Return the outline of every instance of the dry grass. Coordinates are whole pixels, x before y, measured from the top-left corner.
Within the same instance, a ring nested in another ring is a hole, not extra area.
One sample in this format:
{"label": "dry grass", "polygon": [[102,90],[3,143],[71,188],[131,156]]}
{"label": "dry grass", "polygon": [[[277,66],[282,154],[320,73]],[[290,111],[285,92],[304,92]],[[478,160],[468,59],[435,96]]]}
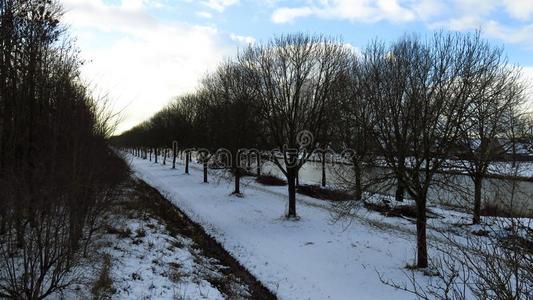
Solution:
{"label": "dry grass", "polygon": [[111,260],[109,255],[105,255],[103,259],[103,264],[98,278],[93,284],[91,291],[95,299],[109,299],[116,291],[113,286],[113,281],[110,275],[111,264]]}

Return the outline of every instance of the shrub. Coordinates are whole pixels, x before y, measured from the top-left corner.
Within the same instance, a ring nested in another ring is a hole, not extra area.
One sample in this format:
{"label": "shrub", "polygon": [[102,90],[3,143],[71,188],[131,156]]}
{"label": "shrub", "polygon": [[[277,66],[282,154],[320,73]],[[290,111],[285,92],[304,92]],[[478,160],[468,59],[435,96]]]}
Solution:
{"label": "shrub", "polygon": [[284,180],[271,175],[263,175],[256,178],[256,182],[260,183],[264,185],[275,186],[283,186],[287,185],[287,182]]}

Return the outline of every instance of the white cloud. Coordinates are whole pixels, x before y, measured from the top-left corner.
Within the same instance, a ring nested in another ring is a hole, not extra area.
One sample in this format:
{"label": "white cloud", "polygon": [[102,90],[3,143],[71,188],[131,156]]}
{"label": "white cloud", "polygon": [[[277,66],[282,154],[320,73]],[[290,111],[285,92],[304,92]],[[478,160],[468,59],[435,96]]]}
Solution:
{"label": "white cloud", "polygon": [[394,22],[412,21],[415,17],[415,13],[411,10],[405,8],[396,0],[379,0],[375,1],[367,0],[334,0],[332,1],[312,1],[312,5],[291,8],[285,7],[279,8],[275,10],[272,16],[272,21],[276,23],[285,23],[290,22],[298,18],[310,16],[314,16],[327,19],[339,19],[352,21],[375,22],[382,20],[388,20]]}
{"label": "white cloud", "polygon": [[149,15],[146,5],[143,1],[123,1],[121,5],[106,4],[100,0],[67,0],[66,4],[67,12],[65,19],[70,24],[82,49],[82,56],[90,62],[83,67],[82,74],[85,79],[97,86],[100,93],[108,92],[117,110],[125,107],[125,120],[118,129],[118,133],[131,127],[146,119],[159,110],[173,97],[195,89],[199,78],[212,69],[225,57],[233,54],[236,50],[236,43],[226,34],[220,33],[216,28],[157,20]]}
{"label": "white cloud", "polygon": [[429,23],[429,27],[433,29],[443,28],[447,28],[451,30],[460,31],[475,29],[480,29],[482,24],[482,20],[475,16],[471,16],[468,15],[454,18],[453,18],[440,22]]}
{"label": "white cloud", "polygon": [[121,7],[127,10],[136,10],[143,9],[144,7],[144,2],[146,1],[140,0],[123,0],[122,3]]}
{"label": "white cloud", "polygon": [[230,34],[231,41],[232,40],[242,44],[247,45],[252,44],[256,42],[256,39],[252,37],[248,36],[243,36],[234,34]]}
{"label": "white cloud", "polygon": [[272,20],[277,23],[286,23],[302,17],[313,16],[319,17],[355,21],[374,22],[384,20],[395,22],[405,22],[418,20],[427,21],[425,20],[437,21],[433,18],[441,18],[447,19],[460,19],[466,16],[474,18],[487,17],[493,14],[505,13],[511,18],[518,21],[530,21],[533,16],[533,0],[527,0],[403,0],[307,0],[303,6],[285,7],[279,7],[272,13]]}
{"label": "white cloud", "polygon": [[215,10],[219,12],[223,12],[227,7],[238,4],[239,2],[239,0],[207,0],[202,2],[210,8]]}
{"label": "white cloud", "polygon": [[512,26],[503,24],[497,21],[490,19],[484,19],[480,17],[472,16],[463,16],[459,18],[455,18],[439,22],[430,23],[429,27],[433,29],[446,28],[451,30],[460,31],[481,30],[481,33],[488,37],[497,39],[510,44],[519,44],[530,50],[533,50],[533,23],[528,25],[514,25]]}
{"label": "white cloud", "polygon": [[205,11],[199,11],[201,12],[197,12],[196,14],[201,17],[209,19],[213,17],[214,16],[210,13]]}
{"label": "white cloud", "polygon": [[525,82],[526,86],[528,87],[526,90],[526,108],[530,110],[529,111],[533,113],[533,66],[529,66],[527,67],[523,67],[523,75]]}
{"label": "white cloud", "polygon": [[362,51],[359,47],[352,45],[354,44],[348,43],[344,43],[343,46],[350,50],[353,53],[358,56],[362,55]]}
{"label": "white cloud", "polygon": [[397,0],[377,0],[378,6],[376,10],[378,14],[384,14],[383,18],[395,22],[399,22],[412,21],[415,19],[415,15],[412,10],[404,7],[399,4]]}
{"label": "white cloud", "polygon": [[436,16],[440,15],[447,12],[448,8],[442,1],[438,0],[421,0],[413,5],[413,9],[417,16],[422,20],[429,20]]}
{"label": "white cloud", "polygon": [[523,72],[526,78],[532,82],[533,84],[533,66],[529,66],[527,67],[523,67]]}
{"label": "white cloud", "polygon": [[[506,43],[519,44],[533,50],[533,0],[453,0],[453,2],[447,4],[447,12],[436,16],[432,21],[431,19],[425,20],[430,28],[444,28],[459,31],[464,31],[480,29],[486,37],[498,39]],[[502,23],[502,17],[506,17],[514,21]]]}
{"label": "white cloud", "polygon": [[305,17],[313,14],[313,9],[309,7],[289,8],[284,7],[286,8],[282,8],[276,9],[272,16],[272,21],[275,23],[287,23],[301,17]]}
{"label": "white cloud", "polygon": [[513,18],[524,21],[530,19],[533,15],[533,1],[529,0],[504,0],[504,3],[507,11]]}
{"label": "white cloud", "polygon": [[[271,19],[274,23],[288,23],[304,17],[314,17],[326,19],[346,20],[354,22],[372,22],[386,21],[397,23],[417,21],[424,23],[431,29],[444,28],[459,31],[481,29],[487,37],[496,38],[508,43],[515,43],[524,45],[528,48],[533,49],[533,0],[393,0],[307,0],[304,5],[291,7],[279,7],[272,12]],[[508,18],[513,21],[502,25],[500,20]]]}
{"label": "white cloud", "polygon": [[523,44],[530,49],[533,50],[533,24],[517,27],[512,27],[503,25],[495,21],[487,21],[483,26],[483,31],[488,35],[502,40],[508,43],[514,43]]}
{"label": "white cloud", "polygon": [[494,11],[500,4],[501,0],[454,0],[449,4],[453,7],[459,12],[464,14],[475,15],[479,16],[482,15],[486,15]]}
{"label": "white cloud", "polygon": [[64,0],[63,3],[66,13],[64,21],[76,27],[94,28],[104,31],[131,31],[140,28],[150,27],[155,25],[157,21],[152,17],[145,13],[143,5],[141,1],[123,1],[121,5],[110,5],[106,4],[101,0]]}

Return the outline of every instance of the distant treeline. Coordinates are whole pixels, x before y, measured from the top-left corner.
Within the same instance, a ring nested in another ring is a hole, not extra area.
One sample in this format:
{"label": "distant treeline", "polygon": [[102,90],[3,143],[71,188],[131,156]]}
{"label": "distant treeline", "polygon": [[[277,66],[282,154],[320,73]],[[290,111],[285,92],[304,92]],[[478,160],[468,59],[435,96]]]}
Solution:
{"label": "distant treeline", "polygon": [[62,8],[55,0],[0,0],[0,298],[39,299],[65,288],[76,279],[69,275],[86,251],[99,216],[117,185],[127,173],[127,165],[109,148],[107,140],[113,129],[109,123],[111,115],[97,103],[79,77],[82,63],[78,56],[78,51],[61,22]]}

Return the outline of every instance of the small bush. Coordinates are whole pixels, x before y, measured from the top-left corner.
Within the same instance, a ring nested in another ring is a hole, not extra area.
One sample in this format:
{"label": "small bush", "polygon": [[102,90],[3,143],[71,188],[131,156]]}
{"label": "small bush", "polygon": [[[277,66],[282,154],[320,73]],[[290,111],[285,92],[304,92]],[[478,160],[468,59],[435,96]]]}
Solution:
{"label": "small bush", "polygon": [[353,199],[352,195],[346,192],[333,190],[331,189],[323,188],[317,185],[301,185],[297,187],[297,192],[301,194],[309,196],[315,198],[334,201],[345,201]]}
{"label": "small bush", "polygon": [[184,276],[184,273],[180,270],[182,265],[176,262],[170,262],[169,265],[170,271],[168,274],[169,279],[173,282],[176,283],[180,281]]}
{"label": "small bush", "polygon": [[275,186],[283,186],[287,185],[287,182],[284,180],[271,175],[263,175],[256,178],[256,182],[257,182],[264,185]]}
{"label": "small bush", "polygon": [[[364,207],[370,210],[378,212],[383,215],[389,217],[405,217],[417,219],[417,214],[416,207],[413,205],[399,205],[392,207],[387,203],[381,202],[383,203],[377,203],[365,202]],[[426,209],[427,218],[435,218],[439,216],[430,210]]]}
{"label": "small bush", "polygon": [[482,216],[501,217],[513,217],[513,214],[509,211],[500,207],[497,205],[485,205],[485,207],[480,210],[480,215]]}
{"label": "small bush", "polygon": [[[253,169],[248,169],[245,167],[241,167],[239,170],[239,175],[242,177],[248,176],[252,177],[256,175],[257,174],[253,172]],[[236,171],[236,169],[232,168],[229,170],[232,175],[235,175]]]}
{"label": "small bush", "polygon": [[146,236],[146,233],[144,229],[142,228],[138,228],[136,231],[136,237],[138,238],[142,238]]}
{"label": "small bush", "polygon": [[476,230],[472,231],[472,234],[476,236],[482,236],[486,237],[489,236],[489,231],[481,229],[480,230]]}
{"label": "small bush", "polygon": [[128,228],[116,228],[112,226],[108,226],[107,229],[107,233],[110,234],[114,234],[118,236],[120,238],[129,238],[132,233],[130,229]]}
{"label": "small bush", "polygon": [[131,274],[131,278],[135,281],[138,280],[142,280],[142,279],[141,275],[135,272]]}

